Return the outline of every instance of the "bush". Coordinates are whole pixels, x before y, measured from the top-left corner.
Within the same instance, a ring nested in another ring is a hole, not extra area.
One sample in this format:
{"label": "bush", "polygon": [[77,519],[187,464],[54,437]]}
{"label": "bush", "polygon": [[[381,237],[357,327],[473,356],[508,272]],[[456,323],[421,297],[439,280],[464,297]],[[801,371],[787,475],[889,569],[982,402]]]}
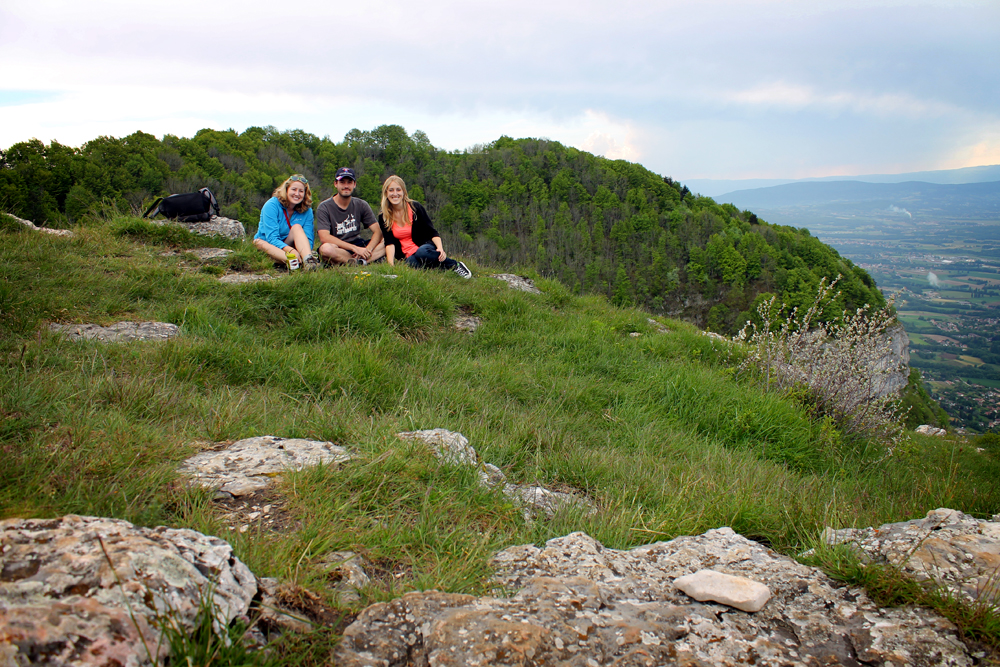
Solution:
{"label": "bush", "polygon": [[749,321],[736,338],[749,344],[748,354],[740,366],[741,372],[751,371],[769,388],[800,394],[816,415],[830,417],[843,432],[877,440],[886,446],[890,455],[902,436],[904,426],[898,410],[898,392],[886,391],[889,376],[902,370],[902,364],[890,363],[891,344],[883,333],[895,321],[891,302],[873,313],[868,305],[825,322],[817,322],[826,307],[839,297],[832,292],[840,276],[828,285],[822,280],[813,304],[802,314],[796,306],[782,319],[787,305],[776,306],[776,296],[762,303],[758,309],[761,325]]}

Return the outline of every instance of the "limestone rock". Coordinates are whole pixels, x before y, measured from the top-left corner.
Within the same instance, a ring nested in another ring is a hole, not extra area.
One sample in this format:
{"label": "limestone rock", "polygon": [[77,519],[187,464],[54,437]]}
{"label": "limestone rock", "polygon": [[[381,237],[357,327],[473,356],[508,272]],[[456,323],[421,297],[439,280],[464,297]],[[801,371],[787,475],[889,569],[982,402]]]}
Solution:
{"label": "limestone rock", "polygon": [[695,600],[718,602],[746,612],[758,612],[770,598],[770,592],[767,586],[753,581],[745,577],[740,577],[718,572],[707,568],[675,579],[674,584],[677,588]]}
{"label": "limestone rock", "polygon": [[924,519],[886,524],[876,528],[834,530],[828,526],[821,537],[828,545],[849,544],[864,560],[892,564],[921,581],[931,580],[970,600],[982,600],[1000,606],[1000,579],[996,576],[1000,569],[1000,516],[995,516],[991,521],[979,520],[955,510],[941,508],[928,512]]}
{"label": "limestone rock", "polygon": [[450,465],[466,465],[478,468],[479,485],[489,488],[499,488],[504,495],[525,507],[525,518],[530,520],[534,513],[539,512],[550,518],[560,510],[571,508],[590,514],[596,512],[596,508],[589,501],[569,493],[553,491],[537,485],[521,485],[509,483],[501,470],[495,466],[481,461],[479,455],[462,434],[438,428],[429,430],[398,433],[399,438],[424,442],[437,458]]}
{"label": "limestone rock", "polygon": [[471,315],[462,315],[457,317],[454,324],[455,328],[461,331],[466,331],[471,333],[477,330],[482,323],[481,318]]}
{"label": "limestone rock", "polygon": [[[689,665],[943,665],[966,666],[974,662],[949,621],[922,609],[880,609],[859,589],[842,586],[817,571],[722,528],[695,537],[684,537],[623,551],[608,549],[585,534],[576,533],[549,541],[543,549],[530,545],[507,548],[495,556],[496,584],[515,593],[510,597],[479,597],[431,592],[410,593],[394,601],[370,606],[347,628],[335,654],[336,664],[346,667],[366,665],[563,665],[576,666]],[[757,613],[749,613],[718,605],[693,603],[672,584],[676,578],[706,568],[763,583],[774,593],[771,601]]]}
{"label": "limestone rock", "polygon": [[178,335],[179,327],[175,324],[160,322],[148,321],[144,322],[121,322],[105,327],[95,324],[50,324],[49,329],[55,332],[63,334],[71,340],[87,339],[108,342],[161,341]]}
{"label": "limestone rock", "polygon": [[465,436],[460,433],[454,432],[439,428],[402,433],[396,435],[402,439],[419,441],[427,445],[435,456],[444,462],[451,465],[465,465],[474,466],[478,465],[479,459],[478,455]]}
{"label": "limestone rock", "polygon": [[218,281],[225,284],[241,284],[272,280],[272,276],[265,274],[255,274],[235,273],[221,276]]}
{"label": "limestone rock", "polygon": [[186,529],[142,528],[122,520],[71,515],[55,519],[12,519],[0,522],[0,646],[14,646],[5,665],[36,664],[32,661],[40,655],[50,656],[47,664],[82,665],[146,665],[156,661],[159,636],[156,620],[165,614],[185,628],[193,629],[202,600],[209,596],[220,620],[226,623],[247,612],[257,590],[256,578],[223,540]]}
{"label": "limestone rock", "polygon": [[647,322],[659,333],[669,333],[670,331],[668,328],[656,320],[651,318],[647,318]]}
{"label": "limestone rock", "polygon": [[220,451],[206,451],[187,459],[178,470],[179,474],[189,478],[195,483],[234,496],[239,496],[254,492],[269,486],[273,477],[288,470],[297,470],[321,464],[334,464],[349,461],[352,457],[345,449],[329,442],[300,439],[288,439],[272,436],[259,436],[238,441]]}
{"label": "limestone rock", "polygon": [[74,232],[70,230],[58,229],[54,229],[36,226],[33,222],[19,217],[9,213],[4,213],[9,217],[32,230],[56,236],[69,237],[74,237]]}
{"label": "limestone rock", "polygon": [[513,289],[536,294],[541,294],[540,290],[536,287],[531,279],[513,274],[494,274],[490,277],[504,281]]}
{"label": "limestone rock", "polygon": [[341,551],[328,554],[318,561],[318,565],[326,572],[327,579],[335,592],[337,598],[340,602],[347,603],[357,602],[360,598],[358,591],[370,583],[370,579],[364,568],[364,562],[361,556],[349,551]]}
{"label": "limestone rock", "polygon": [[204,248],[195,248],[184,251],[195,256],[200,260],[205,261],[215,259],[223,258],[233,253],[232,250],[224,248]]}
{"label": "limestone rock", "polygon": [[151,223],[159,225],[171,225],[183,227],[194,233],[205,236],[220,236],[231,239],[240,239],[246,236],[245,228],[240,221],[224,217],[213,215],[210,220],[206,222],[184,223],[168,219],[148,219]]}
{"label": "limestone rock", "polygon": [[940,437],[947,435],[947,431],[944,429],[924,424],[926,425],[921,425],[916,428],[914,432],[925,435],[938,436]]}

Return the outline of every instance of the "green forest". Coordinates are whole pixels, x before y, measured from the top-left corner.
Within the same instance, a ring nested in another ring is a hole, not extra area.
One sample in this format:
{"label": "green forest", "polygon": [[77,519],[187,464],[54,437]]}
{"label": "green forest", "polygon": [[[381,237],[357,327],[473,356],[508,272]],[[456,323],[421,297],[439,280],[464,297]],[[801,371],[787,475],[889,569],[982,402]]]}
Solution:
{"label": "green forest", "polygon": [[351,130],[340,143],[298,130],[252,127],[243,132],[203,129],[190,139],[166,134],[161,140],[140,131],[123,138],[99,137],[77,148],[35,140],[19,143],[0,153],[0,209],[49,227],[71,227],[110,207],[138,215],[154,197],[209,187],[217,195],[223,215],[243,221],[251,235],[255,230],[260,208],[287,175],[297,172],[306,175],[314,192],[314,206],[332,194],[335,169],[350,165],[358,175],[357,195],[377,206],[382,180],[393,173],[405,178],[413,199],[424,202],[453,255],[494,265],[533,270],[560,281],[576,293],[602,293],[616,304],[640,306],[656,313],[680,317],[717,332],[734,333],[755,313],[755,304],[774,293],[791,306],[812,303],[821,278],[842,275],[835,311],[885,303],[871,276],[802,229],[768,224],[751,212],[696,195],[680,183],[623,160],[609,160],[548,140],[503,138],[454,153],[433,147],[425,132],[408,133],[399,125],[384,125],[369,131]]}

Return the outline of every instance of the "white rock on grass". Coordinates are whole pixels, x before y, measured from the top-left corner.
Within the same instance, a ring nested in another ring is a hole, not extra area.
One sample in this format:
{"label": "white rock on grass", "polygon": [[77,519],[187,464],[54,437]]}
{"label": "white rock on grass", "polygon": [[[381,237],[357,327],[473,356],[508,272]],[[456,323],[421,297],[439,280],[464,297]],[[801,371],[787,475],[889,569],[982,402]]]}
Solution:
{"label": "white rock on grass", "polygon": [[704,569],[675,579],[674,585],[694,600],[718,602],[746,612],[756,612],[763,608],[771,596],[770,591],[767,586],[743,577],[731,575],[708,569]]}
{"label": "white rock on grass", "polygon": [[272,276],[265,274],[252,274],[236,273],[224,275],[219,278],[219,283],[230,284],[241,284],[272,280]]}
{"label": "white rock on grass", "polygon": [[7,654],[0,650],[0,665],[50,664],[55,665],[93,666],[159,664],[166,651],[160,640],[159,619],[165,616],[186,632],[194,628],[203,600],[210,600],[223,624],[246,614],[258,590],[256,578],[225,541],[187,529],[145,528],[117,519],[69,515],[54,519],[13,519],[0,522],[0,647],[7,647]]}
{"label": "white rock on grass", "polygon": [[504,281],[513,289],[536,294],[541,294],[540,290],[536,287],[531,279],[513,274],[493,274],[490,277]]}
{"label": "white rock on grass", "polygon": [[489,488],[499,488],[502,494],[525,507],[525,518],[530,520],[533,513],[539,512],[550,518],[560,511],[566,509],[579,511],[587,515],[595,513],[597,509],[587,500],[569,493],[553,491],[537,485],[523,485],[508,483],[505,474],[494,465],[481,461],[480,457],[463,434],[438,428],[419,431],[398,433],[397,436],[403,439],[416,441],[425,443],[436,458],[449,465],[464,465],[476,468],[480,485]]}
{"label": "white rock on grass", "polygon": [[205,451],[188,459],[178,468],[178,473],[191,479],[193,483],[235,496],[241,496],[266,488],[275,476],[286,471],[324,464],[335,464],[349,461],[352,457],[345,449],[330,442],[301,439],[288,439],[272,436],[259,436],[238,441],[220,451]]}
{"label": "white rock on grass", "polygon": [[207,236],[220,236],[231,239],[238,239],[243,238],[247,235],[244,226],[240,221],[220,216],[212,216],[208,222],[184,223],[168,219],[148,219],[151,223],[163,226],[176,226],[184,228],[196,234]]}
{"label": "white rock on grass", "polygon": [[33,222],[19,217],[9,213],[4,213],[8,216],[16,221],[32,230],[55,236],[70,237],[74,237],[74,232],[70,230],[58,229],[54,229],[36,226]]}
{"label": "white rock on grass", "polygon": [[71,340],[96,340],[107,342],[158,341],[166,340],[179,334],[179,327],[174,324],[161,322],[146,321],[142,322],[120,322],[106,327],[95,324],[59,324],[55,323],[48,325],[51,331],[62,334]]}
{"label": "white rock on grass", "polygon": [[938,436],[943,436],[947,435],[947,431],[944,429],[924,424],[926,425],[921,425],[916,428],[914,432],[925,435]]}

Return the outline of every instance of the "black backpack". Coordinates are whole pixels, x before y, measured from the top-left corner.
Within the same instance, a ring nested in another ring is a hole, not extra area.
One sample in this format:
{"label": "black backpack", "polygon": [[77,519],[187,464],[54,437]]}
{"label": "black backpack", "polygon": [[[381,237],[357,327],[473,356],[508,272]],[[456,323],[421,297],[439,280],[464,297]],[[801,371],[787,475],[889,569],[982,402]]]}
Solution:
{"label": "black backpack", "polygon": [[220,212],[219,206],[213,193],[206,187],[192,193],[174,194],[164,198],[158,198],[150,207],[142,217],[154,217],[159,214],[163,214],[167,218],[187,223],[194,222],[205,222],[210,220],[213,214],[218,216]]}

